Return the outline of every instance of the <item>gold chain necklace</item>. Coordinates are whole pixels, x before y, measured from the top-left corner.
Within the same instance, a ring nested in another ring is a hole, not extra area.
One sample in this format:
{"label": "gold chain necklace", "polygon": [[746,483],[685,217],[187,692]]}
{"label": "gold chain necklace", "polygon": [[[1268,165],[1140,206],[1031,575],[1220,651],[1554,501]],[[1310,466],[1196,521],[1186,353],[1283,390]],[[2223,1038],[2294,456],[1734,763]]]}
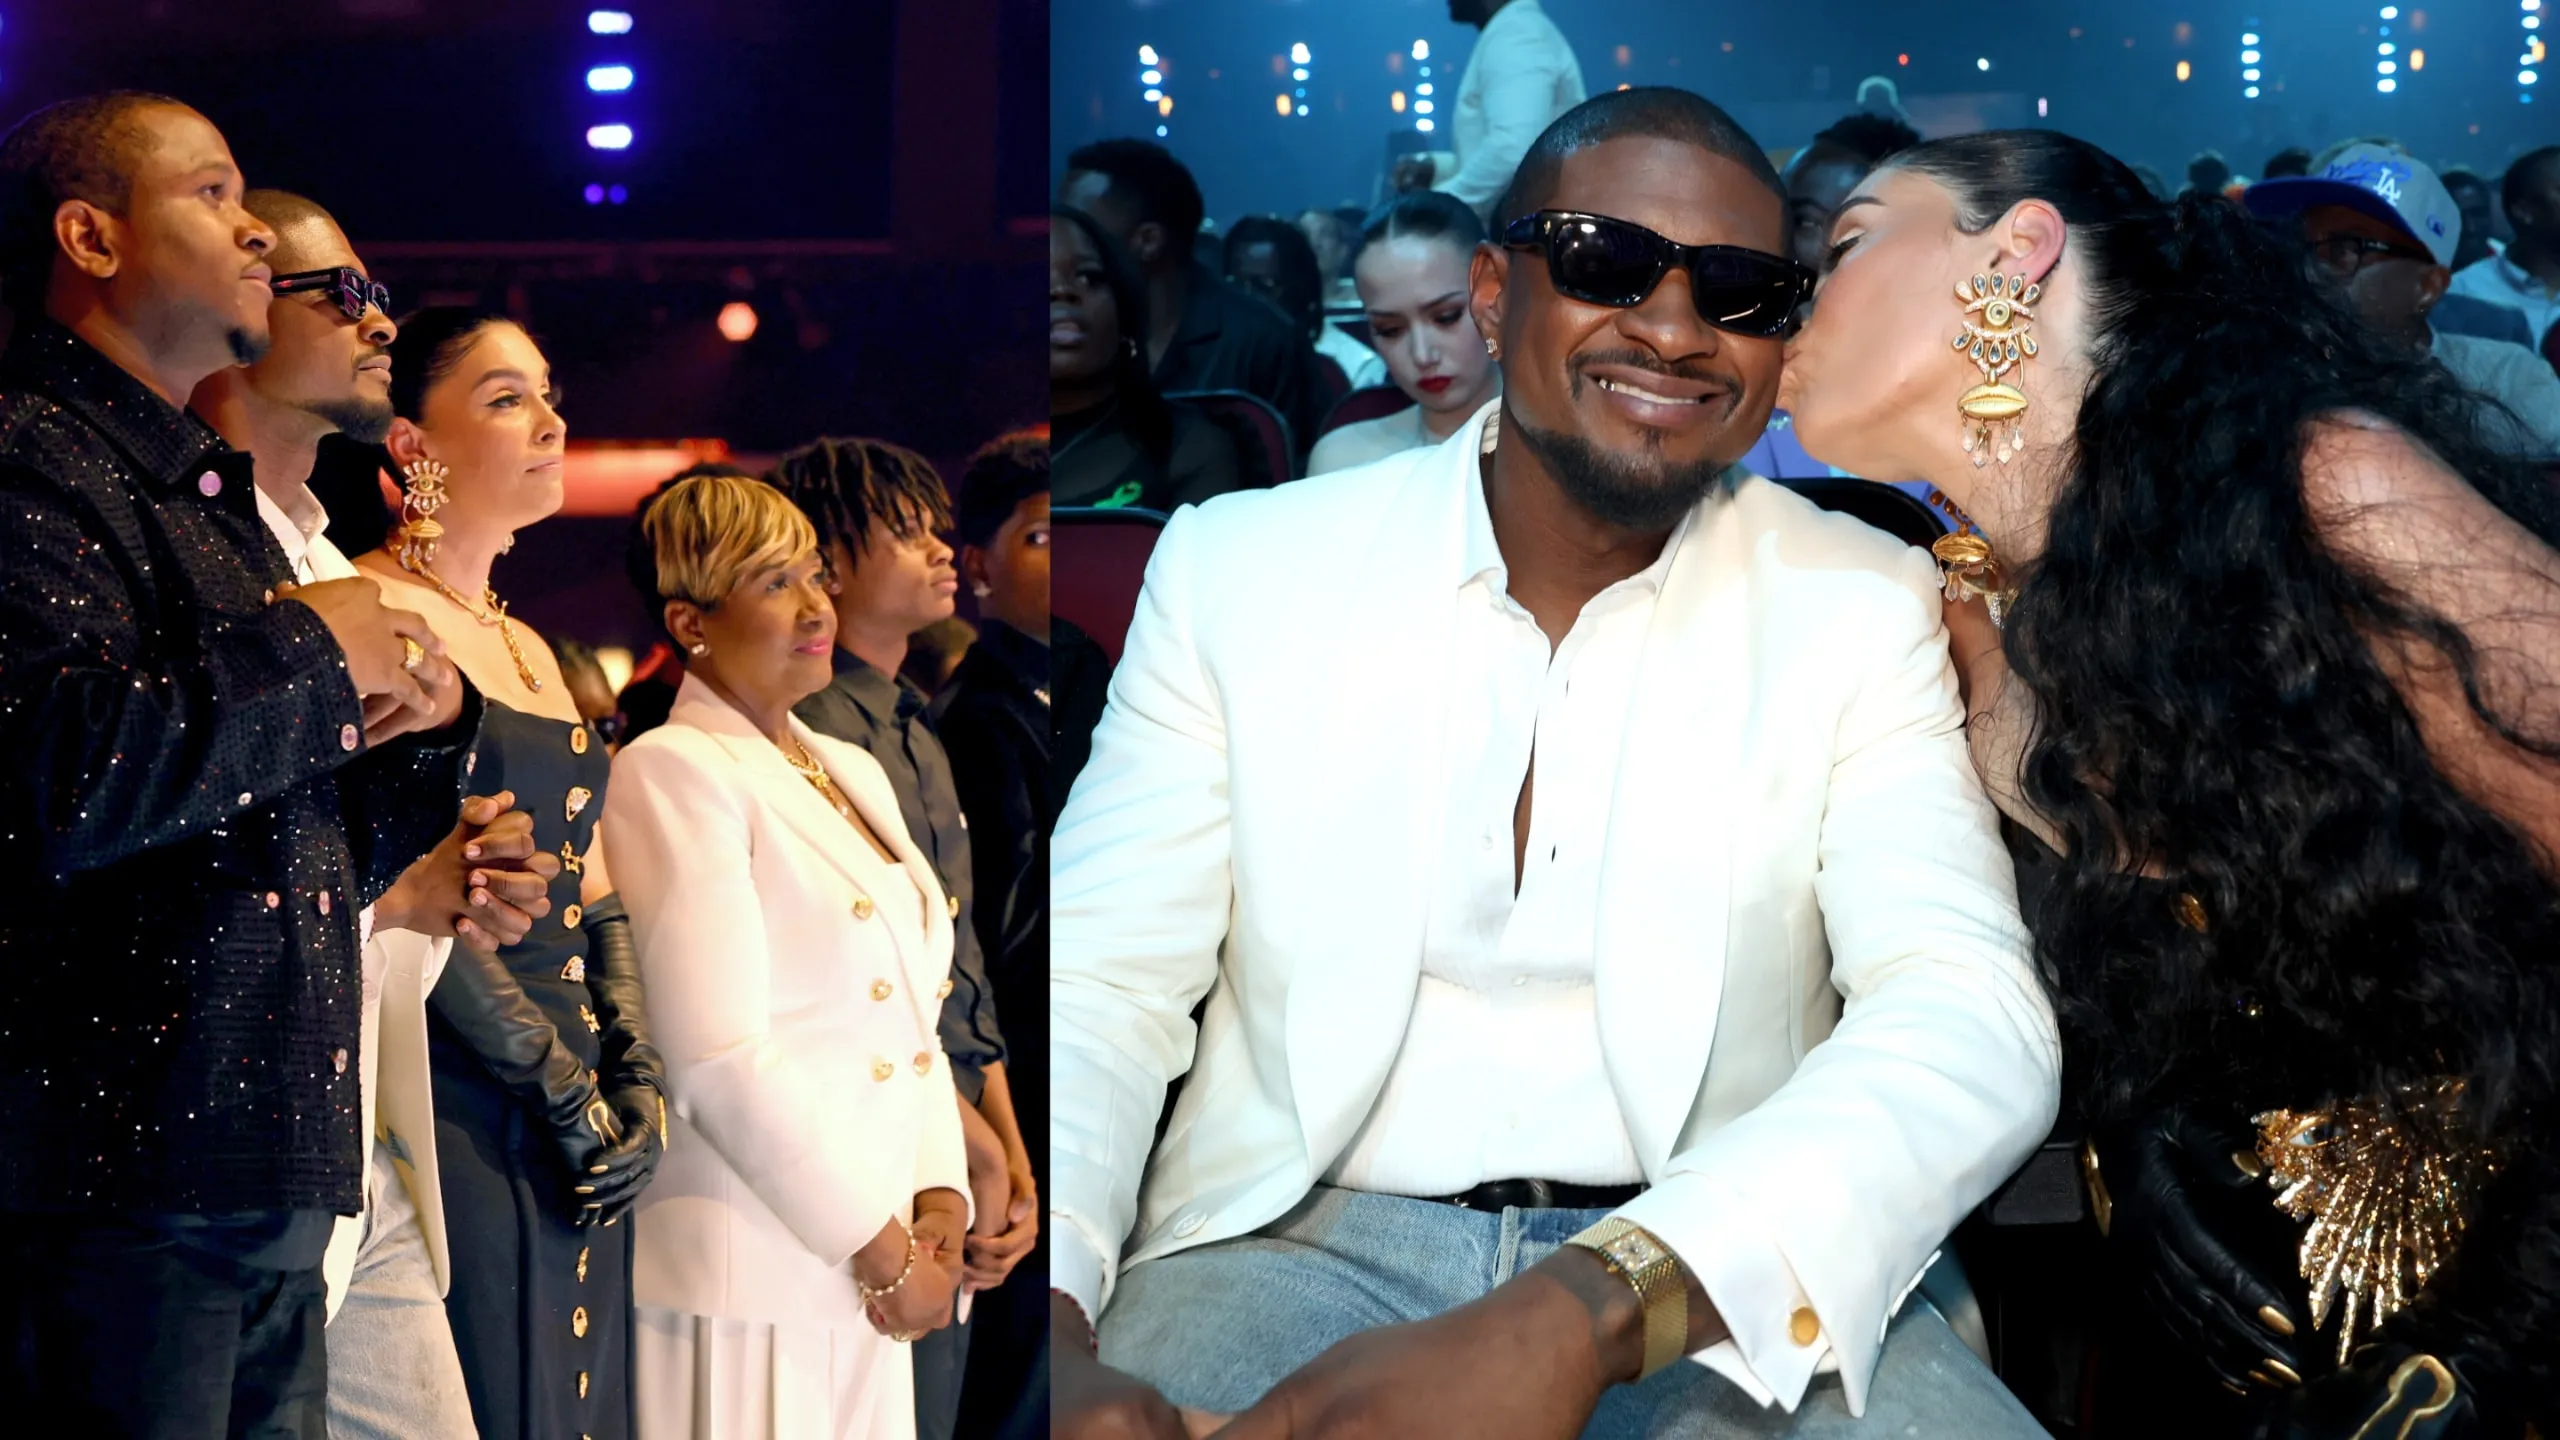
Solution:
{"label": "gold chain necklace", "polygon": [[839,795],[821,764],[809,754],[804,743],[793,736],[793,750],[798,753],[784,752],[784,758],[803,778],[809,782],[838,814],[850,816],[851,804]]}
{"label": "gold chain necklace", "polygon": [[484,586],[486,610],[474,610],[468,600],[448,584],[427,565],[403,552],[398,559],[404,569],[429,581],[454,605],[479,624],[496,627],[519,675],[531,692],[541,693],[543,682],[534,674],[525,657],[503,603],[496,594],[493,586]]}

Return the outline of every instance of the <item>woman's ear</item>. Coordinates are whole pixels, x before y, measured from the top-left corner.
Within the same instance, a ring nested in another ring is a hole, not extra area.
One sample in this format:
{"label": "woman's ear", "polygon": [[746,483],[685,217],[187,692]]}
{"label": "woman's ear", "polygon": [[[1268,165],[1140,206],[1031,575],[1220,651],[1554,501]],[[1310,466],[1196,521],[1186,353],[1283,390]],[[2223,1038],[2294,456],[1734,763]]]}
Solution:
{"label": "woman's ear", "polygon": [[2042,283],[2059,262],[2067,236],[2067,223],[2051,203],[2038,199],[2026,199],[2014,206],[2000,228],[2002,257],[2011,273],[2026,273],[2032,283]]}
{"label": "woman's ear", "polygon": [[705,643],[704,618],[701,610],[693,601],[672,599],[665,602],[663,614],[664,625],[681,649],[690,658],[696,646]]}
{"label": "woman's ear", "polygon": [[396,466],[403,470],[426,455],[422,429],[405,417],[394,417],[384,445]]}

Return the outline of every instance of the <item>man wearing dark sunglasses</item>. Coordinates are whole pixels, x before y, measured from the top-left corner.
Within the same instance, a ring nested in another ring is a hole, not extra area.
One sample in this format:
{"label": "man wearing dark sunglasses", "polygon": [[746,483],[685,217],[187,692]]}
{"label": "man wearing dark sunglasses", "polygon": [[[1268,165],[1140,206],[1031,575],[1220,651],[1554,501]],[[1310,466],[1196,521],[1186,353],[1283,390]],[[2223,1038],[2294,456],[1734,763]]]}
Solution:
{"label": "man wearing dark sunglasses", "polygon": [[[360,918],[363,1011],[357,1053],[366,1171],[363,1213],[338,1218],[322,1265],[326,1286],[328,1431],[339,1440],[432,1440],[473,1431],[468,1395],[443,1304],[447,1265],[426,1047],[425,997],[442,974],[459,918],[463,940],[484,950],[520,940],[547,907],[543,894],[560,861],[532,851],[529,819],[503,795],[468,799],[464,824],[404,873]],[[328,517],[307,483],[325,434],[378,445],[391,423],[389,293],[369,278],[333,216],[308,198],[277,190],[251,190],[241,204],[274,232],[268,350],[257,363],[215,372],[194,391],[190,408],[252,461],[257,508],[301,585],[361,578],[324,532]],[[485,890],[489,904],[473,904],[473,889]]]}
{"label": "man wearing dark sunglasses", "polygon": [[[2015,906],[2010,864],[1966,753],[1928,556],[1734,468],[1771,413],[1784,333],[1811,276],[1787,256],[1784,196],[1764,154],[1720,109],[1685,91],[1605,93],[1565,114],[1532,145],[1473,273],[1472,310],[1501,361],[1505,394],[1442,446],[1177,513],[1158,540],[1101,726],[1052,844],[1053,1435],[1265,1439],[1335,1433],[1550,1440],[1686,1436],[2041,1435],[1915,1286],[1953,1226],[2046,1135],[2058,1103],[2058,1044]],[[1174,1078],[1186,1081],[1166,1128],[1155,1121]]]}

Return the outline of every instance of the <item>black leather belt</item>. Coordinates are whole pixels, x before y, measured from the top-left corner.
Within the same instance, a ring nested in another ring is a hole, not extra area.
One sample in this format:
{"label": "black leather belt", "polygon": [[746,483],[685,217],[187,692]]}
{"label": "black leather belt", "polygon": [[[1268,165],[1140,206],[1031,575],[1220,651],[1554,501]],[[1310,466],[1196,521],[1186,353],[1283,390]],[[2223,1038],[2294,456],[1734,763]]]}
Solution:
{"label": "black leather belt", "polygon": [[1613,1209],[1633,1199],[1647,1187],[1641,1184],[1595,1186],[1532,1179],[1489,1181],[1461,1194],[1423,1198],[1469,1210],[1496,1212],[1508,1208],[1537,1209]]}

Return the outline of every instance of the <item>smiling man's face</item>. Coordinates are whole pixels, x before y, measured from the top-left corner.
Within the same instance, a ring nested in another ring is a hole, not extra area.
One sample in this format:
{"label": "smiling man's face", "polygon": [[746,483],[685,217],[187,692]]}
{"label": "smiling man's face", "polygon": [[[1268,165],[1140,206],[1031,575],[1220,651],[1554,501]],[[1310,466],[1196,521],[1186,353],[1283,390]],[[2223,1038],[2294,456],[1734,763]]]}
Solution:
{"label": "smiling man's face", "polygon": [[[1604,520],[1634,529],[1666,528],[1704,495],[1721,472],[1750,448],[1764,429],[1774,402],[1783,340],[1738,335],[1712,327],[1700,316],[1687,272],[1675,268],[1636,306],[1616,308],[1571,299],[1556,292],[1542,256],[1528,250],[1479,257],[1474,295],[1480,328],[1502,337],[1505,406],[1517,434],[1576,499]],[[1786,254],[1785,207],[1780,196],[1744,165],[1697,144],[1649,136],[1621,136],[1567,155],[1543,209],[1578,211],[1624,220],[1685,244],[1739,246],[1774,255]]]}

